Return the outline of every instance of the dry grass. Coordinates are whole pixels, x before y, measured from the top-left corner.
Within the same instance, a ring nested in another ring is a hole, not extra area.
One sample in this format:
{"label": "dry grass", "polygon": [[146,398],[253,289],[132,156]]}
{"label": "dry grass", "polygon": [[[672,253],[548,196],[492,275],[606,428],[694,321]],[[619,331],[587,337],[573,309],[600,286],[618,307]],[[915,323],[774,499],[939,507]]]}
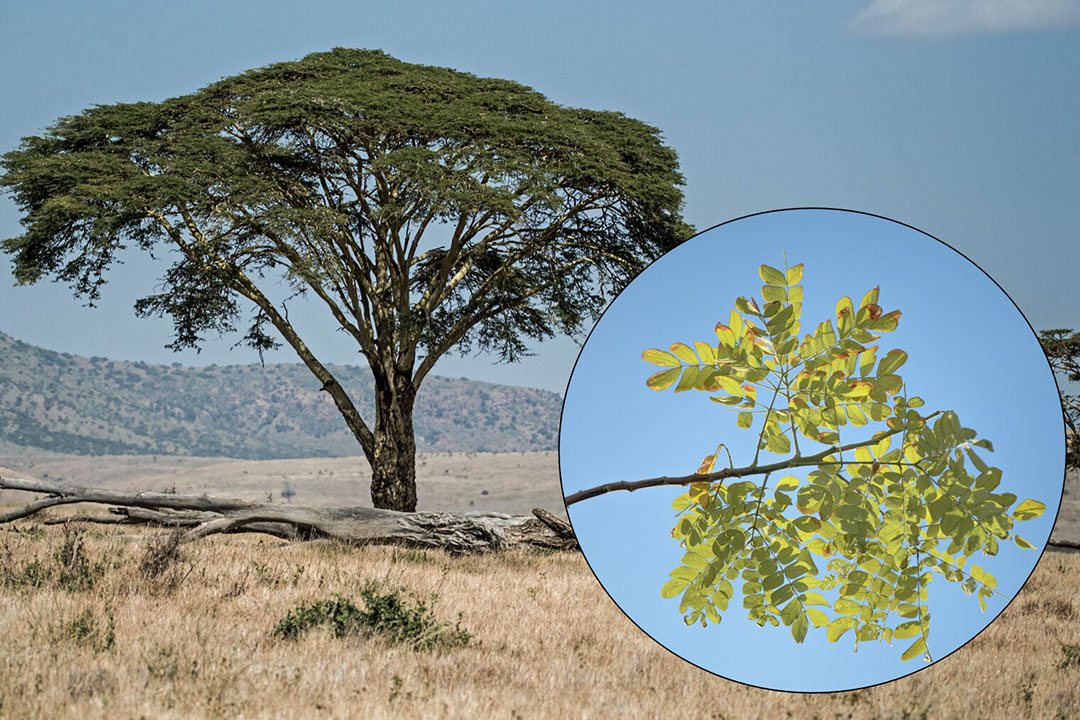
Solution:
{"label": "dry grass", "polygon": [[[87,456],[37,452],[18,455],[0,455],[0,475],[66,482],[71,484],[120,490],[174,491],[183,494],[206,494],[243,499],[331,507],[346,505],[370,505],[370,468],[365,458],[317,458],[255,461],[218,458],[159,456]],[[528,515],[533,507],[542,507],[565,518],[558,472],[558,457],[554,451],[509,453],[420,453],[417,457],[418,510],[465,511],[491,511]],[[27,494],[0,490],[0,504],[14,504],[31,499]],[[285,498],[281,492],[289,488],[294,494]]]}
{"label": "dry grass", "polygon": [[[679,660],[638,631],[605,596],[579,555],[508,554],[455,559],[439,552],[315,543],[292,545],[254,536],[215,537],[181,548],[177,557],[151,557],[160,564],[176,564],[183,572],[147,572],[147,542],[90,530],[78,539],[85,576],[61,585],[57,559],[74,541],[58,527],[30,534],[0,534],[0,718],[366,717],[559,718],[645,717],[778,718],[1066,718],[1080,715],[1080,554],[1047,552],[1029,585],[995,624],[961,651],[912,677],[876,688],[844,694],[805,696],[757,690],[718,679]],[[364,633],[338,638],[326,629],[313,629],[296,642],[273,636],[275,624],[296,606],[339,595],[361,602],[359,593],[372,582],[426,600],[437,595],[433,613],[473,635],[465,648],[420,653]]]}

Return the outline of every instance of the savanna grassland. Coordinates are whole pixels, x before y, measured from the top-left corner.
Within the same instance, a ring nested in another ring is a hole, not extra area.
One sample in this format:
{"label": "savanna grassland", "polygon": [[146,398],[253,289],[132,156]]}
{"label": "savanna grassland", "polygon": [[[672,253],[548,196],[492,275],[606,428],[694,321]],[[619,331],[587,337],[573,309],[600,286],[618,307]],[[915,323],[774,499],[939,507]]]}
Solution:
{"label": "savanna grassland", "polygon": [[[578,553],[548,554],[521,551],[469,557],[391,547],[353,547],[328,542],[290,543],[259,535],[214,536],[178,547],[151,529],[79,524],[47,525],[37,516],[0,528],[0,718],[414,718],[595,718],[832,719],[1080,718],[1080,553],[1047,550],[1028,584],[997,621],[961,650],[913,676],[879,687],[847,693],[807,696],[758,690],[722,680],[680,660],[640,632],[607,597]],[[354,459],[236,461],[208,458],[96,458],[53,455],[0,457],[4,474],[57,478],[86,485],[216,494],[310,504],[356,503],[364,490],[366,468]],[[417,465],[422,504],[428,508],[494,510],[523,513],[536,506],[560,509],[555,453],[485,454],[422,455]],[[0,507],[24,502],[30,497],[10,492],[0,496]],[[1073,509],[1076,479],[1071,477],[1065,505]],[[72,506],[50,511],[56,519],[81,511]]]}
{"label": "savanna grassland", "polygon": [[[1080,553],[1046,552],[1029,584],[994,624],[962,650],[917,674],[884,686],[847,693],[805,696],[757,690],[716,678],[679,660],[638,631],[604,594],[579,554],[510,553],[456,558],[441,552],[321,543],[290,544],[260,536],[217,536],[174,549],[166,539],[137,540],[116,530],[28,526],[0,537],[0,714],[6,718],[366,717],[539,718],[667,717],[750,718],[1068,718],[1080,715]],[[348,622],[366,593],[383,603],[385,626]]]}

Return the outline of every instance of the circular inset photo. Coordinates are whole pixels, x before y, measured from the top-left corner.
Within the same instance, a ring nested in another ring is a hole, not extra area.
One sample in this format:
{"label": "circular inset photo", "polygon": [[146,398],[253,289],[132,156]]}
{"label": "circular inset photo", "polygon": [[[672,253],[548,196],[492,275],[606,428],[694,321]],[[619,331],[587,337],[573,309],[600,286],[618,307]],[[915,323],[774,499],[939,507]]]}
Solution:
{"label": "circular inset photo", "polygon": [[686,660],[721,677],[762,688],[803,692],[839,692],[891,681],[939,661],[979,634],[1006,607],[1029,577],[1049,537],[1063,493],[1065,433],[1056,380],[1032,328],[1002,289],[976,265],[944,243],[909,226],[873,215],[843,210],[797,209],[752,215],[704,231],[653,263],[616,298],[587,339],[567,387],[560,432],[560,471],[568,513],[588,563],[611,598],[647,635]]}

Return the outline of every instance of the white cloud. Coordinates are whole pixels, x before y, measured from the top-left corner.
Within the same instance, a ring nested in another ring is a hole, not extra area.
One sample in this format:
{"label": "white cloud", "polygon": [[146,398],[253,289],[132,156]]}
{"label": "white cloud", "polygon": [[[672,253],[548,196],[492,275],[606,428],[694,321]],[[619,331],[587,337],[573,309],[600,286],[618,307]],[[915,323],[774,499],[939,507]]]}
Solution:
{"label": "white cloud", "polygon": [[850,31],[864,35],[913,39],[933,39],[966,35],[1027,31],[1080,24],[1080,0],[873,0],[870,4],[857,13],[846,25]]}

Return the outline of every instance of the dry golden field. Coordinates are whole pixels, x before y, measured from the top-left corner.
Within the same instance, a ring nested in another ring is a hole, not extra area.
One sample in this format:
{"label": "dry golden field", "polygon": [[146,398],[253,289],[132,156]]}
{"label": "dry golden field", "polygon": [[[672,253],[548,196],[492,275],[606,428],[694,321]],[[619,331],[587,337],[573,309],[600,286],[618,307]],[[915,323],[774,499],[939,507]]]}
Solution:
{"label": "dry golden field", "polygon": [[[174,491],[183,494],[206,494],[250,500],[284,502],[321,507],[362,505],[370,507],[370,468],[363,457],[262,460],[240,460],[221,458],[136,455],[86,456],[39,452],[7,454],[0,452],[0,475],[70,483],[77,485],[121,490]],[[420,453],[417,457],[418,510],[464,511],[479,510],[528,515],[533,507],[543,507],[566,518],[559,481],[558,458],[554,451],[508,453]],[[15,504],[31,499],[27,494],[0,490],[0,504]],[[281,493],[289,487],[295,494],[286,500]]]}
{"label": "dry golden field", "polygon": [[[579,554],[510,553],[456,558],[441,552],[319,543],[287,543],[264,536],[214,536],[179,549],[180,558],[159,562],[156,577],[146,562],[160,537],[143,528],[36,526],[38,519],[0,528],[0,718],[415,718],[790,718],[825,719],[1080,718],[1080,553],[1047,551],[1027,587],[993,625],[962,650],[913,676],[876,688],[830,695],[799,695],[758,690],[719,679],[680,660],[646,637],[608,599]],[[262,499],[289,484],[303,504],[362,503],[366,468],[349,459],[247,462],[205,458],[85,458],[49,456],[0,457],[0,472],[96,486],[201,492]],[[418,464],[422,508],[526,511],[537,505],[560,511],[555,453],[423,456]],[[419,652],[366,630],[339,637],[319,627],[295,641],[274,636],[278,623],[297,607],[340,596],[364,607],[361,593],[374,582],[380,592],[424,601],[435,617],[470,634],[467,645]],[[24,502],[25,495],[0,493],[0,506]],[[79,512],[69,506],[53,516]]]}
{"label": "dry golden field", "polygon": [[[579,554],[514,553],[454,558],[441,552],[319,543],[290,544],[259,536],[215,536],[180,549],[181,556],[154,578],[141,568],[149,545],[109,530],[50,528],[0,534],[0,718],[362,717],[367,718],[655,718],[672,716],[714,718],[1070,718],[1080,716],[1080,553],[1046,552],[1029,585],[995,623],[965,648],[916,675],[883,686],[849,693],[805,696],[753,689],[719,679],[679,660],[638,631],[606,597]],[[436,616],[472,634],[466,647],[419,652],[364,632],[338,638],[326,629],[314,629],[297,641],[274,637],[274,626],[296,606],[339,595],[360,601],[360,592],[374,580],[381,589],[429,601]]]}

